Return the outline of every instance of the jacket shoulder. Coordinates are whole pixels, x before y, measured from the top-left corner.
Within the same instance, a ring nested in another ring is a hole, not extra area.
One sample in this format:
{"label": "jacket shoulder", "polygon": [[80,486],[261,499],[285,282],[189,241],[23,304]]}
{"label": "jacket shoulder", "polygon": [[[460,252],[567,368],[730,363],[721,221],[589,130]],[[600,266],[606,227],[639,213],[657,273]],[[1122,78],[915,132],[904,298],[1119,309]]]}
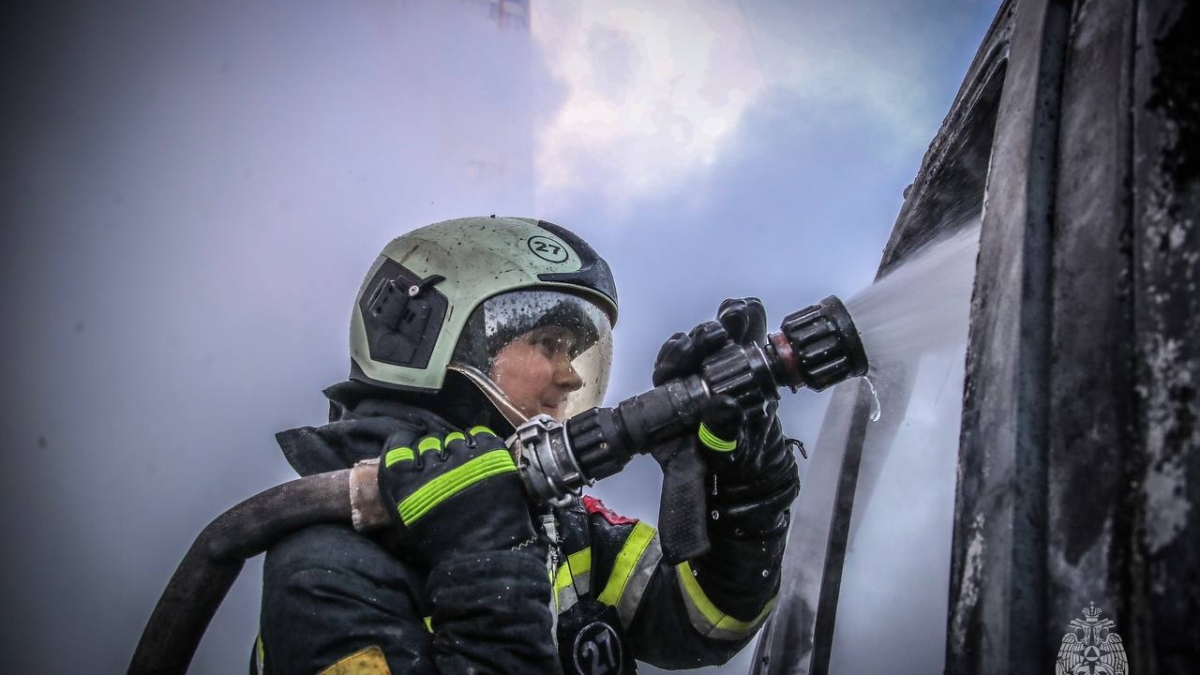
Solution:
{"label": "jacket shoulder", "polygon": [[569,505],[555,510],[562,530],[562,541],[564,552],[570,554],[594,546],[606,549],[619,549],[634,528],[640,521],[635,518],[631,518],[620,515],[603,504],[600,500],[589,495],[584,495]]}
{"label": "jacket shoulder", "polygon": [[260,636],[265,673],[319,672],[356,651],[374,647],[382,650],[393,669],[427,663],[430,639],[424,619],[423,597],[413,591],[424,587],[414,571],[377,542],[344,526],[316,525],[295,532],[270,549],[265,560]]}
{"label": "jacket shoulder", "polygon": [[306,570],[317,569],[364,577],[376,583],[389,586],[407,585],[415,572],[374,539],[363,535],[349,527],[337,525],[314,525],[302,529],[285,538],[269,550],[264,565],[264,580],[269,581],[274,577],[290,576]]}

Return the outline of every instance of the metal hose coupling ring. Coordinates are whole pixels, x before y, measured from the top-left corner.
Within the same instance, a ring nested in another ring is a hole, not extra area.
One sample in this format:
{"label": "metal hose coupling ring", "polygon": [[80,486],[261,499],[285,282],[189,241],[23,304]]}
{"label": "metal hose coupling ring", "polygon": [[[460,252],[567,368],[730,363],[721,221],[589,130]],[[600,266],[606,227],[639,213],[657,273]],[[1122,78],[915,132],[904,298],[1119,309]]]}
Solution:
{"label": "metal hose coupling ring", "polygon": [[539,502],[561,507],[571,503],[583,487],[593,482],[585,477],[577,461],[568,436],[566,426],[543,414],[535,416],[519,427],[509,442],[509,446],[514,452],[520,475],[529,495],[533,496]]}

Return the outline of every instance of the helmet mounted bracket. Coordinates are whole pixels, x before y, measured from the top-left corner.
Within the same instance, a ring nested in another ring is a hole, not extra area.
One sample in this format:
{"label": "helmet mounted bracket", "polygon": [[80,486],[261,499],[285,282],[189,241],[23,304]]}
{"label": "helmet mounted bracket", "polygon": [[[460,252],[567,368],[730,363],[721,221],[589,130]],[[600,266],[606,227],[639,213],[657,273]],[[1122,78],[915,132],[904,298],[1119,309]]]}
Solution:
{"label": "helmet mounted bracket", "polygon": [[395,261],[385,260],[371,282],[372,291],[364,296],[360,309],[366,320],[367,339],[372,359],[393,365],[417,368],[427,367],[446,312],[448,301],[434,286],[446,279],[437,273],[421,279]]}

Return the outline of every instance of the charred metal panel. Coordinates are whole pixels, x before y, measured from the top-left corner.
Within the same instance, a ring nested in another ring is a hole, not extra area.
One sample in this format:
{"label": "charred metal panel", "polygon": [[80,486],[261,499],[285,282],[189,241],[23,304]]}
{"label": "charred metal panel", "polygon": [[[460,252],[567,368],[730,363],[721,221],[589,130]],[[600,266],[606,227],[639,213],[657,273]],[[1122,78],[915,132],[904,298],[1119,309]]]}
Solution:
{"label": "charred metal panel", "polygon": [[981,212],[992,146],[999,98],[1005,75],[1017,5],[1016,0],[1006,0],[1000,8],[972,63],[948,114],[925,154],[914,182],[905,192],[905,200],[884,251],[877,277],[881,277],[926,243]]}
{"label": "charred metal panel", "polygon": [[[1052,185],[1054,198],[1052,228],[1040,221],[1038,199],[1027,196],[1027,222],[1002,232],[994,226],[1004,220],[986,217],[977,291],[962,439],[948,672],[1028,672],[1053,665],[1070,620],[1093,601],[1117,622],[1132,673],[1191,672],[1200,656],[1200,536],[1194,505],[1200,494],[1200,409],[1196,394],[1200,369],[1200,237],[1195,230],[1200,204],[1200,10],[1197,2],[1093,0],[1073,3],[1059,105],[1046,95],[1026,165],[1006,159],[1011,110],[1002,108],[989,191],[989,209],[1013,201],[1001,184]],[[990,260],[989,250],[1037,264],[1042,246],[1052,247],[1049,302],[1039,290],[1038,272]],[[1057,51],[1058,28],[1042,28],[1041,55]],[[1033,74],[1017,72],[1019,27],[1009,76],[1014,88]],[[1037,356],[1041,325],[1050,325],[1050,358]],[[997,321],[997,314],[1005,320],[1044,317],[1016,328]],[[1040,160],[1039,151],[1056,154],[1057,168]],[[1051,3],[1044,26],[1058,23]]]}
{"label": "charred metal panel", "polygon": [[1048,399],[1050,234],[1060,87],[1070,3],[1052,0],[1024,0],[1017,7],[1008,69],[996,129],[982,230],[968,350],[952,564],[946,671],[954,673],[1043,673],[1048,663],[1043,652],[1046,636],[1044,541],[1046,510],[1046,418]]}
{"label": "charred metal panel", "polygon": [[[1053,314],[1048,435],[1047,558],[1048,590],[1042,666],[1044,671],[1053,663],[1070,623],[1092,602],[1117,622],[1117,632],[1128,640],[1132,615],[1126,575],[1132,520],[1124,498],[1130,476],[1126,460],[1134,446],[1132,395],[1133,382],[1131,217],[1131,119],[1129,108],[1133,51],[1133,5],[1126,0],[1094,0],[1074,6],[1063,83],[1055,204],[1052,296]],[[1147,672],[1142,664],[1134,662],[1131,673]]]}
{"label": "charred metal panel", "polygon": [[1200,402],[1196,399],[1200,378],[1200,219],[1200,37],[1200,3],[1163,0],[1142,0],[1138,5],[1133,104],[1134,135],[1133,286],[1137,378],[1137,425],[1141,440],[1130,498],[1137,516],[1134,560],[1130,570],[1139,591],[1139,653],[1146,663],[1145,673],[1194,672],[1200,659],[1200,505]]}

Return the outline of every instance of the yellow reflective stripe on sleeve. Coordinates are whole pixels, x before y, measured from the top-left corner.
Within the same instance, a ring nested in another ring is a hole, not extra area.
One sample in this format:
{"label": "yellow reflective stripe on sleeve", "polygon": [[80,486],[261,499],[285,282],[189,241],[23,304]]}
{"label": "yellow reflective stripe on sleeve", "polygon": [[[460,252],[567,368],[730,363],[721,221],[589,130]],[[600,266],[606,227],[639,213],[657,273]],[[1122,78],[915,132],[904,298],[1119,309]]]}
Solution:
{"label": "yellow reflective stripe on sleeve", "polygon": [[414,459],[414,453],[412,449],[408,447],[398,447],[387,452],[385,456],[385,467],[390,467],[394,464],[400,461],[410,461]]}
{"label": "yellow reflective stripe on sleeve", "polygon": [[735,450],[737,445],[736,438],[731,441],[727,441],[714,434],[702,421],[699,427],[698,436],[701,443],[710,449],[719,452],[729,452]]}
{"label": "yellow reflective stripe on sleeve", "polygon": [[619,619],[624,627],[628,627],[632,620],[644,593],[663,556],[656,529],[639,521],[635,526],[619,552],[607,582],[597,599],[602,603],[616,607]]}
{"label": "yellow reflective stripe on sleeve", "polygon": [[676,567],[677,575],[690,622],[696,630],[706,637],[723,640],[740,640],[754,633],[761,626],[775,606],[777,598],[773,597],[768,601],[760,613],[751,621],[742,621],[724,613],[716,607],[703,591],[695,577],[689,563],[685,561]]}
{"label": "yellow reflective stripe on sleeve", "polygon": [[[571,572],[574,576],[576,580],[576,585],[580,586],[580,578],[590,573],[592,562],[592,549],[588,547],[567,556],[567,561]],[[584,592],[590,589],[580,587]]]}
{"label": "yellow reflective stripe on sleeve", "polygon": [[398,504],[397,509],[405,525],[411,525],[443,501],[457,493],[483,480],[498,475],[516,472],[517,468],[507,449],[498,449],[484,454],[448,472],[429,481]]}
{"label": "yellow reflective stripe on sleeve", "polygon": [[379,646],[372,645],[338,661],[320,672],[319,675],[392,675],[382,650]]}
{"label": "yellow reflective stripe on sleeve", "polygon": [[432,616],[427,616],[423,618],[424,624],[428,632],[431,633],[433,632],[432,625]]}
{"label": "yellow reflective stripe on sleeve", "polygon": [[437,437],[428,437],[421,440],[418,445],[417,450],[421,453],[429,451],[440,451],[442,448],[442,443]]}
{"label": "yellow reflective stripe on sleeve", "polygon": [[485,426],[475,426],[470,429],[468,433],[473,436],[481,434],[489,434],[495,436],[495,432],[489,428]]}
{"label": "yellow reflective stripe on sleeve", "polygon": [[565,566],[561,566],[554,581],[555,587],[554,597],[556,614],[560,614],[569,610],[577,604],[580,593],[576,590],[571,577]]}
{"label": "yellow reflective stripe on sleeve", "polygon": [[255,654],[256,668],[255,673],[258,675],[263,675],[265,672],[265,649],[260,632],[256,637],[255,646]]}
{"label": "yellow reflective stripe on sleeve", "polygon": [[452,432],[445,437],[445,445],[449,445],[452,441],[459,440],[465,441],[466,437],[462,432],[456,432]]}
{"label": "yellow reflective stripe on sleeve", "polygon": [[559,566],[554,579],[554,588],[556,593],[560,592],[564,589],[572,586],[573,580],[571,570],[564,564]]}
{"label": "yellow reflective stripe on sleeve", "polygon": [[565,612],[576,604],[581,594],[590,592],[591,548],[588,547],[567,556],[564,562],[560,564],[553,580],[558,613]]}

